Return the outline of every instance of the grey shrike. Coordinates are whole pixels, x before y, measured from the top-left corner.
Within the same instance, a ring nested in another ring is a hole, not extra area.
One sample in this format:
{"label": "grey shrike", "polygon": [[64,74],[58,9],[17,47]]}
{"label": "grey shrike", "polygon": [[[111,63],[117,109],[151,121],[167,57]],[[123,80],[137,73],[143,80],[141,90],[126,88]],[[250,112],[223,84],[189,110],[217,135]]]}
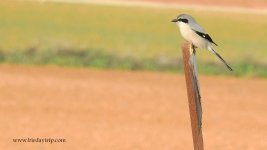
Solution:
{"label": "grey shrike", "polygon": [[195,20],[194,18],[189,15],[185,14],[180,14],[177,18],[172,20],[172,22],[175,22],[179,28],[181,33],[182,37],[193,45],[193,48],[198,48],[207,49],[217,56],[228,68],[231,72],[233,70],[219,54],[212,48],[212,44],[217,45],[212,39],[205,31]]}

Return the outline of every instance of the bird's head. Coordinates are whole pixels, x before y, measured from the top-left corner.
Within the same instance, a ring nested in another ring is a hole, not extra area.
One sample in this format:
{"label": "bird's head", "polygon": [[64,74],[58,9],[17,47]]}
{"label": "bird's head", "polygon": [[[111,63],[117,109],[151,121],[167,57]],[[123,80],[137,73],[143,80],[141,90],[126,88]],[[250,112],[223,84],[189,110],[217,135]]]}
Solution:
{"label": "bird's head", "polygon": [[194,22],[194,19],[189,15],[185,14],[181,14],[176,17],[178,18],[173,19],[172,22],[176,23],[180,24],[178,23],[182,23],[189,24],[190,22]]}

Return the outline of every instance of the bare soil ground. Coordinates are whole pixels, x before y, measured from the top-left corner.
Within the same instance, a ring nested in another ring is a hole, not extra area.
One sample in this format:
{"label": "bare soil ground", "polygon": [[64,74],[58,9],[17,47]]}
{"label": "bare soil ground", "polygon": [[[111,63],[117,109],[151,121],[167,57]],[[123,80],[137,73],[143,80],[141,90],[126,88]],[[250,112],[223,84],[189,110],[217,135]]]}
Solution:
{"label": "bare soil ground", "polygon": [[[147,2],[151,3],[152,4],[175,4],[175,6],[179,5],[179,4],[183,5],[187,5],[196,6],[194,5],[201,6],[213,6],[220,7],[220,6],[228,8],[231,7],[251,8],[255,9],[262,8],[259,10],[266,9],[267,9],[267,0],[220,0],[218,1],[212,0],[37,0],[43,2],[48,1],[66,2],[77,3],[95,3],[106,4],[104,3],[113,4],[117,4],[121,3],[125,4],[125,2],[132,2],[139,3],[139,5],[145,4],[147,7]],[[131,3],[129,4],[134,4],[132,3]]]}
{"label": "bare soil ground", "polygon": [[220,1],[216,0],[127,0],[130,1],[143,1],[154,2],[171,3],[187,4],[200,5],[208,5],[225,6],[236,6],[240,7],[257,8],[267,8],[267,1],[265,0],[218,0]]}
{"label": "bare soil ground", "polygon": [[[193,149],[192,143],[184,76],[175,74],[143,72],[108,71],[89,69],[78,69],[51,67],[40,67],[9,65],[0,65],[0,134],[0,149],[7,150],[32,150],[36,149],[48,150],[63,149],[70,150],[77,149],[100,150],[185,150]],[[209,77],[201,76],[200,80],[204,113],[203,131],[206,150],[266,150],[267,144],[267,95],[266,91],[267,85],[267,80],[259,79],[242,79],[222,77]],[[17,138],[29,138],[66,138],[66,143],[16,143],[11,140]]]}

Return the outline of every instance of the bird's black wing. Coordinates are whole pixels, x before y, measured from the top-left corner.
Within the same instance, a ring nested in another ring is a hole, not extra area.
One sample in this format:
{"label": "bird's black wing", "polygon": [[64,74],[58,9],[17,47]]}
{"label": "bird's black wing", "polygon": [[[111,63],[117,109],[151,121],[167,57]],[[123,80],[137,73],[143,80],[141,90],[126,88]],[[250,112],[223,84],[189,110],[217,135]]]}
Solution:
{"label": "bird's black wing", "polygon": [[203,38],[216,45],[217,47],[217,45],[208,34],[203,33],[195,30],[193,30],[194,32]]}

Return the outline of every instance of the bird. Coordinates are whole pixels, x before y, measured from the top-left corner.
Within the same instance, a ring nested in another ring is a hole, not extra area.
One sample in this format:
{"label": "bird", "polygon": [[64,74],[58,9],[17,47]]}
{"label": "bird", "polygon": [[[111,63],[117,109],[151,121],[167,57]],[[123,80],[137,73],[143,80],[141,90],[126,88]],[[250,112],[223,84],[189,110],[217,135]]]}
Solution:
{"label": "bird", "polygon": [[208,33],[206,33],[204,29],[199,25],[193,17],[187,14],[181,14],[176,17],[178,18],[173,19],[172,22],[177,23],[175,24],[179,27],[180,31],[181,34],[184,39],[189,42],[193,45],[193,48],[197,48],[206,49],[208,50],[217,56],[226,66],[230,71],[234,71],[213,47],[213,45],[219,46],[213,41],[213,40]]}

